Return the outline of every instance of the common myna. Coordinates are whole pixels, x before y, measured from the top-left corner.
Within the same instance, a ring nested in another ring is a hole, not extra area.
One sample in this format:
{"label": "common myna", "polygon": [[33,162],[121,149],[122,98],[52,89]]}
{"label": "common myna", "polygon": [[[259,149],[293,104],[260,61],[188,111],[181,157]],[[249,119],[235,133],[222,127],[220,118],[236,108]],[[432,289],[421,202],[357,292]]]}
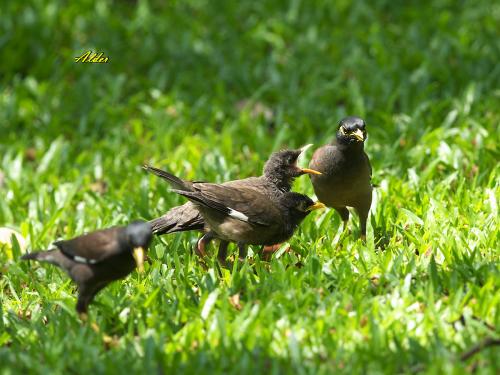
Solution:
{"label": "common myna", "polygon": [[87,308],[96,294],[111,282],[125,277],[137,267],[141,273],[143,269],[144,254],[150,244],[152,233],[150,224],[142,221],[136,221],[125,227],[114,227],[97,231],[68,240],[54,242],[55,248],[46,251],[34,252],[23,255],[21,259],[26,260],[34,260],[51,263],[62,268],[77,285],[79,293],[76,309],[82,319],[86,319]]}
{"label": "common myna", "polygon": [[220,239],[219,256],[220,261],[225,261],[227,247],[229,242],[236,242],[240,248],[240,253],[246,244],[259,245],[272,245],[289,239],[296,228],[305,217],[313,210],[324,207],[319,201],[315,203],[305,195],[289,192],[282,192],[271,197],[253,186],[249,186],[245,184],[227,184],[201,183],[185,181],[167,172],[154,168],[155,173],[165,179],[174,187],[173,191],[188,198],[199,211],[204,220],[206,233],[198,242],[198,251],[203,257],[205,253],[205,248],[209,241],[214,238]]}
{"label": "common myna", "polygon": [[[310,174],[318,174],[319,172],[306,168],[301,168],[297,166],[297,160],[301,153],[311,145],[307,145],[300,149],[292,150],[285,150],[273,153],[264,166],[263,173],[260,177],[251,177],[227,182],[223,184],[226,185],[236,187],[242,186],[252,188],[269,196],[274,197],[284,192],[290,191],[295,178],[307,173]],[[194,205],[190,202],[183,205],[175,207],[170,210],[164,215],[150,221],[154,234],[159,235],[183,231],[200,230],[204,229],[204,222],[202,217]],[[161,177],[161,170],[145,164],[144,169]]]}
{"label": "common myna", "polygon": [[371,177],[372,171],[369,159],[364,150],[364,143],[367,135],[365,121],[358,117],[346,117],[340,121],[335,141],[316,150],[309,165],[309,167],[319,171],[323,174],[310,176],[317,197],[324,204],[335,209],[340,215],[344,223],[345,230],[350,213],[346,207],[353,207],[360,217],[361,237],[364,241],[366,237],[366,223],[372,200],[372,190]]}
{"label": "common myna", "polygon": [[[255,190],[264,194],[271,198],[275,198],[286,192],[290,191],[295,178],[305,174],[318,174],[319,172],[311,169],[298,167],[297,162],[299,155],[310,146],[308,145],[299,149],[293,150],[285,150],[273,153],[264,166],[263,174],[259,177],[251,177],[239,180],[230,181],[223,184],[225,186],[230,186],[236,188],[242,187]],[[189,202],[183,205],[175,207],[170,210],[164,215],[150,221],[154,233],[158,235],[184,231],[197,230],[203,230],[205,227],[205,222],[197,207],[193,203]],[[147,165],[143,167],[148,171],[162,177],[162,171],[156,168]],[[204,244],[202,240],[201,245],[202,250]],[[207,241],[210,236],[206,237]]]}

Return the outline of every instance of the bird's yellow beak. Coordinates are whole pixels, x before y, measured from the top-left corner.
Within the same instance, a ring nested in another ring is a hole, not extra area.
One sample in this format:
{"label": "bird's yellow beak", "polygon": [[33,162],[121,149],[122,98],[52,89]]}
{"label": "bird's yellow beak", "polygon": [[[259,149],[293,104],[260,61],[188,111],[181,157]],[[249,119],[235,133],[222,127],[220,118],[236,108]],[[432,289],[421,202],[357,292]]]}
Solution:
{"label": "bird's yellow beak", "polygon": [[361,142],[365,141],[364,140],[364,136],[363,133],[360,129],[356,129],[353,133],[351,133],[354,137],[357,140]]}
{"label": "bird's yellow beak", "polygon": [[322,175],[322,173],[318,171],[312,169],[306,168],[301,168],[301,172],[304,173],[312,174],[317,175]]}
{"label": "bird's yellow beak", "polygon": [[135,261],[137,265],[138,270],[141,274],[144,270],[144,265],[143,267],[144,261],[144,257],[145,259],[144,253],[144,249],[141,247],[137,247],[133,249],[133,256]]}
{"label": "bird's yellow beak", "polygon": [[322,203],[318,201],[312,205],[308,207],[306,211],[310,212],[315,210],[325,208],[326,206]]}

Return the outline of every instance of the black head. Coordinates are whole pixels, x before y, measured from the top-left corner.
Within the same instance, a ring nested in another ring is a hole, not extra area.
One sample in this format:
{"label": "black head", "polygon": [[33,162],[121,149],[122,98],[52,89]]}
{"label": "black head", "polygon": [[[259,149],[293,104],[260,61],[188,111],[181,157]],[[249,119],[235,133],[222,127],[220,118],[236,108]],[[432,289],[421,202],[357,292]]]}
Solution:
{"label": "black head", "polygon": [[147,222],[139,221],[135,221],[128,225],[125,229],[125,233],[126,239],[132,251],[132,254],[137,265],[139,272],[143,272],[144,254],[149,246],[152,238],[152,230],[151,225]]}
{"label": "black head", "polygon": [[277,185],[280,190],[289,191],[295,178],[307,173],[314,174],[320,174],[322,173],[306,168],[300,168],[297,164],[298,158],[301,154],[308,146],[302,147],[304,148],[293,150],[284,150],[273,153],[265,164],[263,173],[265,177],[269,179],[273,183]]}
{"label": "black head", "polygon": [[280,199],[281,200],[280,204],[286,208],[290,218],[294,223],[298,225],[309,213],[317,209],[326,207],[320,202],[315,202],[306,195],[294,192],[288,192],[283,195]]}
{"label": "black head", "polygon": [[148,247],[152,238],[152,230],[151,226],[148,222],[140,221],[135,221],[130,224],[125,228],[127,240],[133,248],[138,247],[142,247],[145,249]]}
{"label": "black head", "polygon": [[366,125],[363,119],[354,116],[350,116],[343,119],[339,122],[339,128],[336,136],[339,143],[348,145],[355,144],[363,144],[366,139],[367,134],[366,129]]}

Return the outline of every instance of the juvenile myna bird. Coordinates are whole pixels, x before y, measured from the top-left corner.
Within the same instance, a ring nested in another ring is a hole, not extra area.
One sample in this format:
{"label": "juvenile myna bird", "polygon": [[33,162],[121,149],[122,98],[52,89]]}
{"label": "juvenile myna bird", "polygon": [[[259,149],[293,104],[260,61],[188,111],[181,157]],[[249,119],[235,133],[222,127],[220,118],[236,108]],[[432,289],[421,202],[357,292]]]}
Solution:
{"label": "juvenile myna bird", "polygon": [[[295,178],[305,174],[318,174],[319,172],[311,169],[298,167],[297,162],[299,155],[310,146],[308,145],[299,149],[293,150],[285,150],[273,153],[264,166],[263,174],[259,177],[251,177],[239,180],[230,181],[223,184],[225,186],[230,186],[236,188],[242,187],[255,190],[264,194],[271,198],[275,198],[286,192],[290,191]],[[164,215],[150,221],[154,233],[158,235],[184,231],[197,230],[203,230],[205,227],[205,222],[197,207],[193,203],[189,202],[183,205],[175,207],[170,210]],[[148,171],[155,174],[160,177],[165,178],[162,174],[162,170],[147,165],[143,167]],[[204,250],[205,242],[212,238],[206,236],[200,243],[198,249]]]}
{"label": "juvenile myna bird", "polygon": [[152,236],[151,226],[148,222],[136,221],[125,227],[115,227],[97,231],[68,240],[54,242],[55,248],[46,251],[34,252],[23,255],[20,259],[27,260],[34,260],[51,263],[62,268],[77,285],[79,293],[76,309],[82,319],[86,319],[87,308],[97,293],[111,282],[125,277],[137,267],[141,273],[143,269],[144,254],[150,243]]}
{"label": "juvenile myna bird", "polygon": [[366,223],[372,200],[372,192],[371,177],[372,171],[369,159],[364,150],[364,142],[367,135],[365,121],[358,117],[346,117],[340,121],[335,141],[316,150],[309,165],[313,169],[320,171],[321,175],[310,176],[317,197],[324,204],[335,209],[340,215],[344,223],[344,229],[346,229],[350,211],[345,207],[353,207],[360,217],[361,237],[364,241],[366,237]]}
{"label": "juvenile myna bird", "polygon": [[[311,169],[298,167],[297,162],[298,158],[302,152],[310,146],[310,144],[299,149],[293,150],[285,150],[273,153],[265,164],[262,175],[258,177],[251,177],[227,182],[223,184],[237,188],[241,186],[254,189],[267,195],[270,197],[274,197],[291,190],[294,179],[304,174],[318,174],[319,172]],[[150,221],[154,234],[159,235],[184,231],[199,230],[203,230],[204,226],[203,218],[199,213],[196,207],[190,202],[183,205],[175,207],[170,210],[164,215]],[[145,165],[144,169],[162,178],[162,171],[151,166]]]}
{"label": "juvenile myna bird", "polygon": [[289,239],[296,228],[305,217],[313,210],[324,207],[321,203],[313,201],[305,195],[289,192],[280,193],[271,197],[253,186],[228,184],[201,183],[185,181],[167,172],[154,168],[155,173],[165,179],[174,187],[173,191],[188,198],[200,213],[204,220],[206,233],[198,242],[198,252],[204,256],[206,246],[211,239],[216,238],[221,240],[219,251],[219,259],[224,262],[226,255],[226,250],[229,242],[236,242],[241,250],[246,244],[259,245],[272,245]]}

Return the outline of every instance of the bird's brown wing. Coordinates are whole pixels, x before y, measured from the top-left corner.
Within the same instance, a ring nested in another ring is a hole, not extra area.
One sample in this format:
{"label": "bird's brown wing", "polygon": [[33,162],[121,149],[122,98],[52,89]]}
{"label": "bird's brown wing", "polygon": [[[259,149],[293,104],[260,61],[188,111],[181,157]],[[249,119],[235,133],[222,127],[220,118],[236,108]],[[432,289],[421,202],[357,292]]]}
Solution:
{"label": "bird's brown wing", "polygon": [[265,195],[253,189],[241,186],[237,188],[225,185],[206,183],[201,184],[194,184],[192,188],[196,191],[182,194],[191,200],[229,216],[252,224],[262,225],[266,226],[270,225],[279,219],[280,213],[273,202]]}
{"label": "bird's brown wing", "polygon": [[222,185],[231,187],[236,188],[247,188],[259,191],[261,191],[264,189],[269,188],[269,182],[265,180],[261,177],[250,177],[242,179],[229,181],[222,184]]}
{"label": "bird's brown wing", "polygon": [[115,227],[97,231],[87,234],[68,240],[58,241],[54,243],[63,253],[77,261],[87,261],[91,263],[96,263],[112,256],[120,252],[120,246],[118,238],[119,232],[124,228]]}

